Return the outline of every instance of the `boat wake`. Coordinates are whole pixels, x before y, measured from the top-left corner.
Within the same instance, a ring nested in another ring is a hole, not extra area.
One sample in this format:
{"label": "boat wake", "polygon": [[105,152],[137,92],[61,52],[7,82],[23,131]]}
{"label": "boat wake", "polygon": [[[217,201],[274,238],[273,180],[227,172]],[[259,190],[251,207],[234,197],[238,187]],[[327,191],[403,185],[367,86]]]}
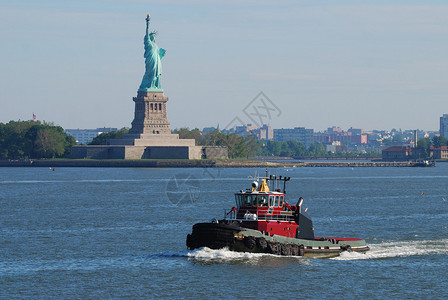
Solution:
{"label": "boat wake", "polygon": [[416,241],[394,242],[388,242],[377,244],[369,244],[370,250],[365,254],[353,252],[344,252],[339,256],[331,259],[336,260],[354,260],[377,259],[381,259],[398,257],[402,257],[424,255],[438,255],[442,254],[444,255],[448,254],[448,239],[443,239],[441,240],[428,240]]}
{"label": "boat wake", "polygon": [[196,249],[187,253],[187,257],[195,259],[208,260],[239,260],[254,259],[258,259],[264,256],[270,255],[270,254],[257,253],[239,252],[231,251],[226,248],[215,250],[205,247],[204,248]]}
{"label": "boat wake", "polygon": [[[378,244],[369,244],[370,250],[365,254],[353,252],[344,252],[339,256],[330,260],[355,260],[382,259],[398,257],[403,257],[423,255],[444,255],[448,254],[448,239],[440,240],[428,240],[416,241],[394,242],[386,242]],[[278,258],[285,259],[289,258],[300,259],[303,263],[303,257],[293,256],[282,256],[264,253],[259,253],[237,252],[228,250],[227,248],[215,250],[205,247],[189,251],[168,251],[153,255],[157,257],[185,257],[192,260],[206,261],[225,262],[249,261],[253,263],[268,258]]]}
{"label": "boat wake", "polygon": [[[242,261],[248,261],[255,262],[261,259],[266,258],[285,258],[285,256],[282,256],[265,253],[257,253],[239,252],[231,251],[226,248],[215,250],[205,247],[189,251],[169,251],[153,255],[159,257],[185,257],[192,260],[207,261],[223,262]],[[302,259],[302,257],[294,256],[289,256],[289,258]]]}

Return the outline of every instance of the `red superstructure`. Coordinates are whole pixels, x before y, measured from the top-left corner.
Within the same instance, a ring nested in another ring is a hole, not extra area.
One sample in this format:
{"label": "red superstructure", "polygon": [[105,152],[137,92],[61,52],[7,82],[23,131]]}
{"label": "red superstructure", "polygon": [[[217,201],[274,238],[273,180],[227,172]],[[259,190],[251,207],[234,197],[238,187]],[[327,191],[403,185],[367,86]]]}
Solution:
{"label": "red superstructure", "polygon": [[[290,177],[274,176],[259,177],[260,182],[255,180],[252,184],[252,188],[235,194],[235,200],[236,206],[229,212],[231,220],[239,221],[242,227],[257,230],[268,236],[277,235],[294,238],[314,238],[314,236],[311,219],[302,213],[302,207],[303,199],[299,198],[298,204],[292,206],[286,202],[285,187],[286,182],[290,180]],[[301,215],[304,222],[297,222]]]}

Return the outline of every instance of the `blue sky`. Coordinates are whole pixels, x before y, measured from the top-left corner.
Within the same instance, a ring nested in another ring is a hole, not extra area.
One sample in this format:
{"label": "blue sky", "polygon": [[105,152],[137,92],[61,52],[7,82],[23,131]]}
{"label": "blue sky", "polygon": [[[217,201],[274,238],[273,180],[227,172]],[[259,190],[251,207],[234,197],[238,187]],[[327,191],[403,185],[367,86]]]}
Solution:
{"label": "blue sky", "polygon": [[440,116],[448,111],[448,5],[445,1],[280,1],[202,1],[174,1],[117,0],[61,1],[3,0],[0,4],[0,104],[0,122],[31,118],[34,112],[40,120],[52,121],[65,128],[130,127],[134,112],[133,100],[144,73],[143,40],[146,14],[151,12],[153,29],[158,31],[157,44],[168,51],[163,61],[162,85],[168,98],[168,117],[173,128],[214,126],[219,123],[223,127],[236,117],[249,123],[242,110],[262,90],[282,112],[268,120],[275,129],[299,126],[321,130],[331,126],[363,128],[367,130],[396,128],[438,130]]}

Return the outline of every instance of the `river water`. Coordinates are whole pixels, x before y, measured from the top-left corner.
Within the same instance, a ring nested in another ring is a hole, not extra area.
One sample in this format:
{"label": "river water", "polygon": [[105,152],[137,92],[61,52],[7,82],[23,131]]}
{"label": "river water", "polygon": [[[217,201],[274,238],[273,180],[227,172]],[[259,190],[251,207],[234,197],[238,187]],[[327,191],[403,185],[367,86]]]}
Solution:
{"label": "river water", "polygon": [[347,253],[335,259],[318,259],[239,253],[222,250],[203,249],[187,251],[184,239],[194,223],[222,217],[234,204],[233,193],[249,187],[253,176],[264,175],[264,169],[143,169],[121,168],[29,168],[0,168],[0,298],[193,298],[297,298],[362,297],[378,299],[415,297],[427,299],[448,298],[448,164],[441,163],[435,168],[285,168],[270,169],[271,173],[293,177],[287,187],[288,202],[295,204],[300,195],[305,199],[303,206],[313,218],[316,236],[340,236],[365,238],[372,250],[367,254]]}

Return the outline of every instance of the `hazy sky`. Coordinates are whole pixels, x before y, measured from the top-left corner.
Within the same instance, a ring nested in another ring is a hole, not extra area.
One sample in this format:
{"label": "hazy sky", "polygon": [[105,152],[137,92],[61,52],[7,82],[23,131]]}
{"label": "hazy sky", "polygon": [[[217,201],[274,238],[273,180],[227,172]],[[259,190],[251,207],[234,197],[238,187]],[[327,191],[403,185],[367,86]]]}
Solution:
{"label": "hazy sky", "polygon": [[162,85],[168,98],[168,116],[172,128],[187,127],[225,126],[235,119],[247,123],[252,122],[243,111],[260,92],[264,93],[278,109],[265,119],[275,128],[305,127],[320,130],[333,126],[373,129],[410,129],[439,130],[439,116],[448,112],[448,2],[427,0],[349,1],[259,1],[188,1],[163,0],[159,1],[137,0],[79,0],[75,1],[47,0],[1,0],[0,5],[0,122],[31,119],[34,112],[40,120],[52,121],[65,128],[130,127],[134,110],[133,100],[144,73],[143,43],[146,13],[151,13],[151,27],[158,32],[157,45],[167,50],[163,63]]}

